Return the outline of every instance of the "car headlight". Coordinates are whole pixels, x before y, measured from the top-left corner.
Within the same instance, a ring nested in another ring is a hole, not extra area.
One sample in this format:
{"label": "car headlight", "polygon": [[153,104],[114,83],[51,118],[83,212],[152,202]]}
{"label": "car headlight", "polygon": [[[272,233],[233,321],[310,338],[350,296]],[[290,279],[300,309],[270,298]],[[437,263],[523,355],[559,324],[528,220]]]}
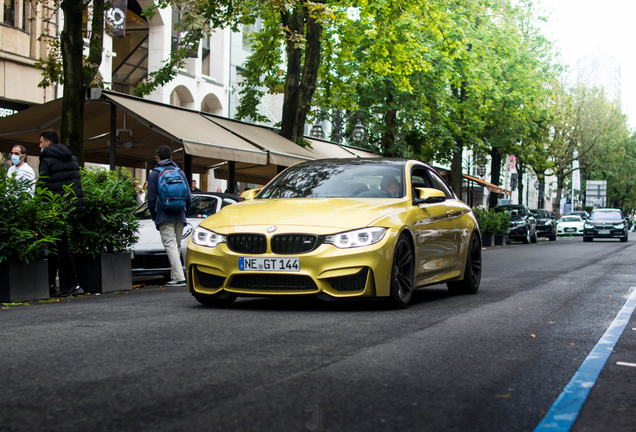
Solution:
{"label": "car headlight", "polygon": [[552,224],[552,221],[547,221],[543,224],[547,226]]}
{"label": "car headlight", "polygon": [[184,226],[183,230],[182,239],[185,239],[192,233],[193,229],[192,225],[190,223],[186,223]]}
{"label": "car headlight", "polygon": [[616,229],[624,229],[625,227],[624,223],[620,223],[622,224],[618,224],[613,227]]}
{"label": "car headlight", "polygon": [[586,229],[593,229],[594,227],[593,225],[589,224],[585,224],[584,227]]}
{"label": "car headlight", "polygon": [[198,245],[212,248],[217,246],[217,245],[226,241],[224,235],[218,234],[214,232],[201,227],[196,227],[194,231],[192,238],[193,242]]}
{"label": "car headlight", "polygon": [[339,248],[348,248],[368,246],[379,242],[384,236],[387,229],[380,227],[373,227],[371,228],[367,228],[326,236],[325,241],[326,244],[331,244]]}

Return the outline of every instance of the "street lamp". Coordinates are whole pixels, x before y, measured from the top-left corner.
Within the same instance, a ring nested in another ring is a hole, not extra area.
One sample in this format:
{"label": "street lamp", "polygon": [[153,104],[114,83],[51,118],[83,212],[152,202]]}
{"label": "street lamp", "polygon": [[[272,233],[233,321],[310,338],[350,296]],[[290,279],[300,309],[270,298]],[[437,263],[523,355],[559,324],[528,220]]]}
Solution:
{"label": "street lamp", "polygon": [[342,126],[347,124],[348,121],[357,119],[357,123],[354,127],[352,133],[352,139],[356,144],[360,144],[366,136],[366,131],[361,122],[361,119],[363,114],[361,110],[354,111],[348,115],[340,110],[336,110],[332,113],[320,110],[316,110],[316,121],[312,127],[310,132],[310,136],[317,139],[325,139],[325,133],[320,122],[322,120],[327,120],[332,124],[335,141],[339,146],[341,143]]}

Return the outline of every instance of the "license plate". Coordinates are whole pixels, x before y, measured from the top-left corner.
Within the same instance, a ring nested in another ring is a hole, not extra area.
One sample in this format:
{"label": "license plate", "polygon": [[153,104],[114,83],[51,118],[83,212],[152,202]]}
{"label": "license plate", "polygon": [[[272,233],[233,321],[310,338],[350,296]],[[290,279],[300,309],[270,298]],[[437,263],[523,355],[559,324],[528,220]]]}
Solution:
{"label": "license plate", "polygon": [[610,234],[610,230],[599,230],[598,233],[602,235],[608,235]]}
{"label": "license plate", "polygon": [[239,257],[239,269],[242,271],[285,271],[289,272],[291,271],[295,272],[300,271],[299,258],[261,258]]}
{"label": "license plate", "polygon": [[575,231],[576,231],[576,228],[565,228],[564,231],[568,232]]}

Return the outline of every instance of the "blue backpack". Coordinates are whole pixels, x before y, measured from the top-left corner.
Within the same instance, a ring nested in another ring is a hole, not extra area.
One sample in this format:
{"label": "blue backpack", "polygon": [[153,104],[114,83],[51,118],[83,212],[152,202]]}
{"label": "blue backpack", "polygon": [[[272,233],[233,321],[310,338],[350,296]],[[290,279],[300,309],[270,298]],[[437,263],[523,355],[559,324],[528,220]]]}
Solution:
{"label": "blue backpack", "polygon": [[164,210],[171,211],[179,211],[185,208],[188,196],[188,186],[180,173],[180,169],[172,166],[163,168],[159,167],[153,169],[159,172],[158,185],[158,202]]}

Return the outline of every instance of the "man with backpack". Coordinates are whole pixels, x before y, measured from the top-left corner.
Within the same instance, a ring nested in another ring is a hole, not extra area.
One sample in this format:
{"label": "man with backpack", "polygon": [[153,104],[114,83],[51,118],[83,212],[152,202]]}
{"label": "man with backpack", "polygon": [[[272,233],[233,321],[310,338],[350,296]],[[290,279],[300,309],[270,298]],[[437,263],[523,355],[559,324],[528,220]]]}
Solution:
{"label": "man with backpack", "polygon": [[181,259],[181,243],[184,225],[186,221],[186,211],[190,209],[191,203],[191,196],[189,184],[184,173],[171,158],[172,152],[169,146],[165,145],[158,148],[156,152],[157,165],[152,171],[149,176],[147,196],[148,206],[151,212],[152,218],[157,228],[160,232],[161,238],[171,265],[171,280],[165,285],[170,286],[186,286]]}

